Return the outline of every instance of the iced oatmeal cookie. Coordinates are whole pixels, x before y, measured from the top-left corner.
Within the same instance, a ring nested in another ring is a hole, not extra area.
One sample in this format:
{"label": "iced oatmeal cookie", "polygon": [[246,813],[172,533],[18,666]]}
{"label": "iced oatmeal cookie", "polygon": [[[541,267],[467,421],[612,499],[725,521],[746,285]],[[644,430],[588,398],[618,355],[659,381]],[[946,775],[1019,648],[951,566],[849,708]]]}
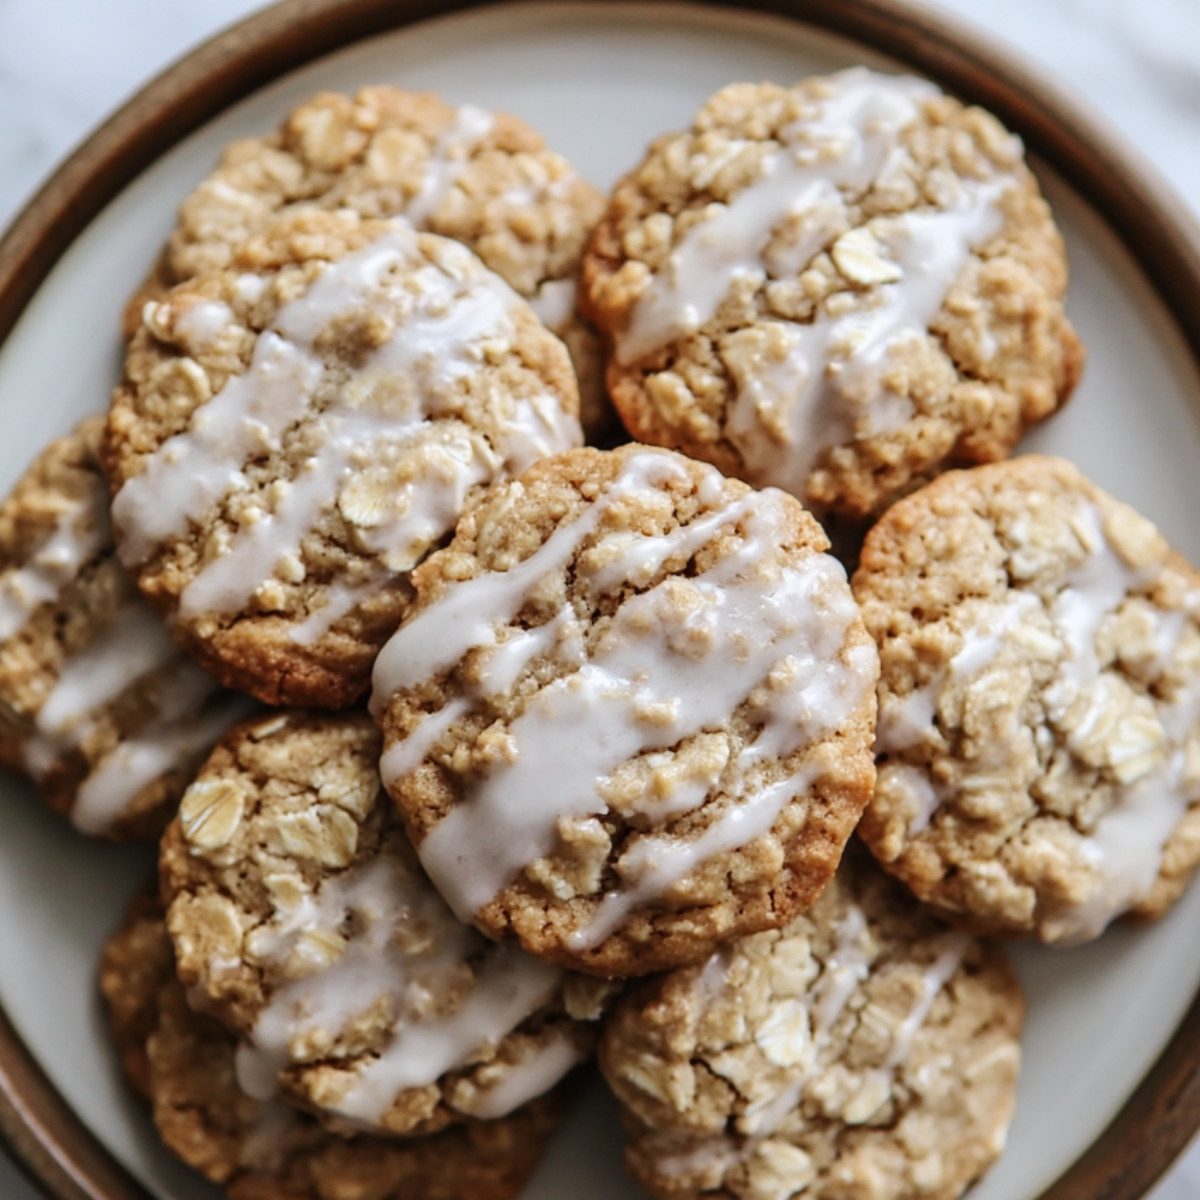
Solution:
{"label": "iced oatmeal cookie", "polygon": [[783,924],[812,901],[829,878],[872,787],[873,686],[878,664],[841,570],[817,524],[792,497],[776,490],[760,492],[669,451],[632,446],[608,453],[586,448],[544,461],[466,513],[451,544],[414,572],[417,605],[376,662],[372,704],[387,739],[382,771],[429,873],[457,912],[493,936],[511,936],[545,959],[604,975],[639,974],[704,958],[721,940]]}
{"label": "iced oatmeal cookie", "polygon": [[102,456],[115,494],[112,511],[119,553],[153,606],[169,617],[193,654],[224,681],[271,702],[343,707],[364,691],[376,650],[396,626],[411,597],[407,572],[449,533],[466,502],[493,481],[580,441],[576,386],[566,351],[508,286],[455,241],[413,232],[406,223],[311,211],[282,218],[242,247],[228,268],[198,277],[146,307],[143,325],[129,346],[124,378],[114,394]]}
{"label": "iced oatmeal cookie", "polygon": [[140,323],[143,306],[179,282],[233,265],[239,247],[278,214],[299,207],[349,209],[366,218],[404,217],[419,229],[461,241],[528,301],[541,320],[568,343],[581,381],[585,429],[593,436],[611,424],[612,411],[603,390],[601,358],[594,331],[577,315],[575,304],[580,259],[587,236],[603,210],[605,199],[560,156],[547,149],[541,136],[518,118],[468,105],[452,108],[433,95],[376,85],[349,96],[324,91],[298,107],[274,134],[240,141],[227,148],[217,169],[183,201],[175,230],[152,277],[130,303],[126,324],[130,336]]}
{"label": "iced oatmeal cookie", "polygon": [[174,647],[165,627],[144,604],[115,556],[108,514],[108,489],[95,453],[104,420],[95,417],[45,448],[0,506],[0,761],[30,775],[51,807],[70,818],[82,833],[113,838],[157,835],[169,817],[193,769],[224,730],[253,706],[249,700],[229,693]]}
{"label": "iced oatmeal cookie", "polygon": [[874,1200],[953,1200],[995,1160],[1003,1146],[1014,1103],[1023,1007],[1019,986],[1000,950],[943,927],[919,911],[890,881],[858,860],[848,860],[812,909],[781,930],[757,934],[723,947],[706,963],[638,984],[617,1005],[602,1042],[602,1066],[623,1107],[631,1141],[626,1156],[635,1178],[658,1200],[688,1200],[706,1195],[749,1200],[802,1195],[812,1199],[870,1196]]}
{"label": "iced oatmeal cookie", "polygon": [[557,1120],[554,1098],[537,1101],[500,1120],[469,1122],[432,1137],[397,1140],[361,1136],[345,1138],[327,1132],[312,1118],[277,1101],[263,1102],[247,1096],[237,1085],[235,1040],[215,1022],[189,1009],[184,988],[172,975],[170,945],[162,917],[143,908],[107,943],[102,964],[101,985],[110,1005],[113,1033],[132,1084],[151,1101],[154,1119],[166,1146],[183,1161],[226,1189],[230,1200],[374,1200],[418,1196],[423,1200],[514,1200],[536,1163]]}
{"label": "iced oatmeal cookie", "polygon": [[881,655],[878,788],[859,831],[879,859],[923,900],[975,930],[1066,943],[1092,938],[1120,913],[1155,918],[1180,894],[1200,859],[1200,575],[1170,549],[1151,523],[1098,489],[1065,460],[1031,456],[945,476],[893,507],[867,537],[853,586]]}
{"label": "iced oatmeal cookie", "polygon": [[858,517],[878,510],[913,483],[953,462],[991,461],[1006,456],[1024,429],[1064,403],[1082,368],[1082,351],[1062,308],[1067,275],[1063,244],[1018,143],[988,113],[960,105],[926,81],[854,69],[788,87],[734,84],[709,99],[688,131],[662,137],[617,188],[584,256],[582,304],[609,342],[608,386],[624,421],[637,439],[682,449],[754,484],[782,486],[816,509]]}
{"label": "iced oatmeal cookie", "polygon": [[367,714],[283,714],[244,724],[222,741],[182,800],[179,819],[167,830],[159,863],[179,974],[195,1004],[242,1038],[237,1073],[243,1090],[260,1101],[279,1093],[319,1115],[331,1128],[397,1134],[428,1133],[469,1117],[500,1118],[548,1089],[592,1051],[598,1027],[589,1019],[599,1015],[605,984],[564,974],[509,944],[497,946],[456,920],[422,872],[377,774],[381,738]]}

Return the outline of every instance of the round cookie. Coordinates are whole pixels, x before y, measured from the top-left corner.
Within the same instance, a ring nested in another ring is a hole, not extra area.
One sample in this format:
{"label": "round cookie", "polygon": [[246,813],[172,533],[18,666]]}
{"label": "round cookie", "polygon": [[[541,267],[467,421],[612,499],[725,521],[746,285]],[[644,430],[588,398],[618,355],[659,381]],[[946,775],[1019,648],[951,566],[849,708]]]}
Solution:
{"label": "round cookie", "polygon": [[1070,394],[1082,367],[1082,351],[1062,308],[1067,275],[1063,244],[1016,139],[979,108],[965,108],[926,81],[853,69],[793,86],[735,84],[715,94],[698,113],[691,129],[656,140],[642,163],[619,183],[585,255],[581,303],[609,343],[608,386],[624,422],[637,439],[680,449],[754,484],[784,487],[815,509],[861,518],[948,464],[1002,459],[1029,425],[1052,413]]}
{"label": "round cookie", "polygon": [[0,761],[31,776],[52,809],[69,817],[81,832],[115,839],[157,835],[170,816],[192,771],[224,730],[253,706],[248,698],[231,695],[174,647],[165,627],[143,603],[115,555],[108,515],[108,489],[95,454],[104,420],[94,417],[43,450],[0,507]]}
{"label": "round cookie", "polygon": [[508,286],[458,243],[414,231],[403,221],[364,221],[351,212],[307,212],[281,219],[241,249],[230,269],[196,278],[146,309],[144,324],[129,346],[124,379],[115,392],[102,454],[115,495],[112,510],[119,552],[151,603],[174,622],[178,635],[200,662],[228,683],[270,702],[343,707],[364,691],[374,656],[410,602],[409,569],[450,532],[464,504],[487,484],[580,441],[576,387],[566,351]]}
{"label": "round cookie", "polygon": [[887,879],[850,857],[814,906],[783,929],[754,935],[725,946],[704,965],[682,969],[639,984],[617,1003],[602,1040],[601,1065],[621,1104],[631,1138],[626,1158],[637,1181],[659,1200],[715,1196],[736,1200],[800,1195],[813,1199],[868,1195],[875,1200],[953,1200],[999,1156],[1013,1108],[1023,1008],[1018,982],[999,949],[947,930],[925,915]]}
{"label": "round cookie", "polygon": [[236,728],[218,747],[182,801],[179,817],[164,837],[160,870],[180,976],[194,1003],[244,1039],[237,1060],[242,1090],[262,1101],[280,1093],[324,1118],[331,1129],[403,1134],[428,1133],[469,1117],[499,1118],[544,1092],[591,1052],[597,1032],[593,1023],[608,985],[570,977],[508,945],[496,946],[457,921],[422,873],[394,809],[378,783],[379,734],[366,714],[314,715],[287,713]]}
{"label": "round cookie", "polygon": [[774,490],[759,493],[670,451],[631,446],[610,452],[585,449],[550,458],[492,492],[461,520],[452,543],[414,572],[417,606],[376,662],[372,705],[385,733],[384,782],[400,807],[424,866],[457,913],[495,937],[515,935],[528,950],[551,961],[609,977],[640,974],[704,958],[720,940],[782,924],[811,902],[830,877],[873,785],[874,684],[878,664],[844,577],[819,527],[793,498]]}
{"label": "round cookie", "polygon": [[129,337],[140,324],[143,306],[177,283],[233,265],[237,250],[276,216],[299,206],[350,210],[369,218],[406,217],[415,227],[460,241],[515,289],[570,349],[581,384],[584,426],[591,440],[607,433],[616,419],[603,388],[603,364],[595,332],[579,317],[574,304],[584,242],[604,209],[604,198],[559,155],[547,149],[541,136],[518,118],[469,105],[453,108],[434,95],[377,85],[359,90],[353,97],[324,91],[296,108],[273,135],[236,142],[226,150],[217,169],[184,200],[175,229],[153,275],[130,303],[126,321]]}
{"label": "round cookie", "polygon": [[891,508],[867,537],[853,587],[881,656],[877,791],[859,830],[874,854],[924,901],[978,931],[1071,943],[1094,937],[1122,912],[1156,918],[1178,897],[1200,860],[1200,575],[1171,550],[1151,523],[1105,494],[1065,460],[1031,456],[945,476]]}
{"label": "round cookie", "polygon": [[[398,1141],[366,1137],[344,1138],[328,1132],[310,1117],[277,1102],[263,1103],[247,1096],[236,1086],[236,1041],[215,1023],[189,1009],[184,989],[171,975],[170,945],[160,912],[140,915],[113,937],[105,949],[102,979],[123,1064],[144,1063],[145,1074],[131,1074],[131,1082],[151,1100],[154,1118],[166,1146],[186,1163],[226,1189],[230,1200],[371,1200],[418,1196],[425,1200],[514,1200],[535,1166],[558,1119],[553,1097],[538,1101],[501,1120],[470,1122],[432,1137]],[[143,1021],[135,1030],[121,1009],[137,1009]]]}

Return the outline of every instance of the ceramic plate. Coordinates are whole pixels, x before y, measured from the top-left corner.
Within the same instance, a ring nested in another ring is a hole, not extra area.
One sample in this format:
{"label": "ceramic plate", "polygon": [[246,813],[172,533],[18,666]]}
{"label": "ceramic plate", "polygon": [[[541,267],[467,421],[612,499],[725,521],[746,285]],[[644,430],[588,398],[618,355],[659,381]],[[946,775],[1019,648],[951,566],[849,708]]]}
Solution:
{"label": "ceramic plate", "polygon": [[[1071,457],[1100,484],[1153,517],[1176,544],[1200,562],[1200,423],[1195,249],[1177,213],[1121,151],[1085,128],[1039,84],[953,30],[879,0],[772,4],[791,16],[708,5],[590,3],[480,6],[397,27],[450,5],[383,4],[378,0],[294,0],[192,57],[139,98],[71,162],[0,247],[0,334],[16,319],[0,352],[0,489],[6,490],[45,441],[104,406],[119,369],[118,314],[171,228],[175,207],[233,138],[271,130],[292,106],[316,90],[388,82],[515,113],[534,125],[589,178],[605,189],[639,159],[648,138],[684,125],[707,94],[731,80],[791,80],[858,62],[919,67],[968,98],[987,102],[1025,136],[1067,239],[1072,265],[1069,311],[1090,353],[1085,379],[1069,408],[1024,445]],[[99,948],[152,863],[149,851],[90,845],[48,814],[18,781],[4,778],[0,827],[0,1001],[17,1036],[0,1027],[0,1125],[57,1195],[121,1198],[142,1194],[108,1154],[156,1197],[196,1200],[218,1194],[168,1159],[119,1077],[93,983]],[[1127,1198],[1139,1193],[1181,1146],[1198,1117],[1195,1070],[1200,1019],[1185,1020],[1200,982],[1200,887],[1155,928],[1113,930],[1092,946],[1063,953],[1023,947],[1014,953],[1030,1004],[1018,1106],[1005,1157],[972,1194],[975,1200],[1030,1200],[1041,1195]],[[624,1175],[614,1109],[596,1083],[528,1188],[527,1199],[622,1200],[639,1195]],[[17,1037],[101,1147],[89,1141],[22,1054]]]}

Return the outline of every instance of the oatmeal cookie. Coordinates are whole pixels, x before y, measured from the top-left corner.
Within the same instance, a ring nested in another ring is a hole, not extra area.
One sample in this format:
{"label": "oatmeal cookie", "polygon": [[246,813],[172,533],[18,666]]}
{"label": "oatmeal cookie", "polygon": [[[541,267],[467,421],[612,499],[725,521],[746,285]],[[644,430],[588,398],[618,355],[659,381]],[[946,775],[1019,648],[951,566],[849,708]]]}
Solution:
{"label": "oatmeal cookie", "polygon": [[1065,460],[1032,456],[947,475],[891,509],[867,537],[853,586],[881,655],[878,786],[860,832],[879,859],[923,900],[978,931],[1070,943],[1094,937],[1119,913],[1157,917],[1178,897],[1200,860],[1200,579],[1145,518],[1105,494]]}
{"label": "oatmeal cookie", "polygon": [[377,775],[381,738],[367,715],[283,713],[241,726],[222,741],[182,800],[179,818],[163,838],[161,875],[179,973],[194,1003],[244,1039],[238,1058],[239,1081],[247,1094],[264,1101],[277,1093],[317,1114],[333,1129],[407,1134],[432,1132],[468,1117],[500,1117],[544,1092],[591,1052],[597,1032],[596,1018],[606,984],[568,976],[509,945],[497,946],[458,922],[423,874]]}
{"label": "oatmeal cookie", "polygon": [[[230,1200],[348,1200],[514,1200],[536,1163],[557,1121],[555,1097],[537,1101],[502,1119],[469,1122],[432,1137],[400,1140],[332,1135],[309,1116],[280,1103],[254,1100],[237,1087],[236,1041],[215,1022],[189,1009],[184,989],[172,975],[169,941],[160,911],[137,913],[105,948],[103,978],[116,1040],[134,1086],[151,1100],[154,1118],[166,1146],[186,1163],[226,1189]],[[139,1014],[136,1026],[127,1019],[129,1011]]]}
{"label": "oatmeal cookie", "polygon": [[576,386],[566,351],[511,289],[460,245],[396,222],[364,220],[351,213],[308,212],[282,218],[240,249],[229,269],[197,277],[146,308],[144,324],[129,346],[124,379],[115,393],[101,453],[115,494],[112,510],[118,548],[152,605],[176,623],[177,634],[201,663],[230,684],[271,702],[343,707],[365,690],[372,660],[410,602],[408,571],[449,533],[465,503],[492,481],[523,469],[538,457],[579,444]]}
{"label": "oatmeal cookie", "polygon": [[82,833],[113,838],[156,836],[169,818],[190,775],[220,734],[252,707],[250,700],[230,694],[174,647],[165,627],[144,604],[116,558],[108,514],[108,489],[95,454],[104,420],[95,417],[45,448],[0,507],[0,761],[31,776],[51,808],[69,817]]}
{"label": "oatmeal cookie", "polygon": [[603,387],[601,357],[595,332],[576,312],[577,278],[585,240],[604,208],[604,198],[560,156],[547,149],[541,136],[518,118],[468,105],[452,108],[433,95],[375,85],[348,96],[326,91],[301,104],[272,135],[240,141],[227,148],[217,169],[182,202],[177,225],[154,273],[128,306],[126,325],[129,337],[138,327],[144,305],[182,281],[233,265],[238,248],[280,214],[298,207],[351,210],[367,218],[405,217],[417,228],[461,241],[530,303],[537,316],[569,345],[581,383],[584,426],[591,438],[602,435],[615,419]]}
{"label": "oatmeal cookie", "polygon": [[631,1138],[627,1158],[635,1179],[660,1200],[782,1197],[953,1200],[999,1156],[1013,1109],[1023,1005],[1017,980],[1000,951],[930,920],[869,864],[850,856],[812,909],[781,930],[757,934],[722,947],[708,962],[637,984],[617,1005],[602,1040],[601,1065],[623,1108]]}
{"label": "oatmeal cookie", "polygon": [[875,656],[844,577],[819,527],[794,499],[774,489],[760,493],[670,451],[631,446],[610,453],[586,448],[543,461],[514,482],[496,488],[461,520],[452,543],[415,571],[416,609],[379,656],[372,704],[387,738],[382,771],[429,873],[459,915],[493,936],[515,935],[527,949],[549,960],[607,976],[640,974],[704,958],[720,940],[783,924],[813,900],[833,872],[873,784]]}
{"label": "oatmeal cookie", "polygon": [[854,69],[793,86],[736,84],[717,93],[700,110],[691,129],[656,140],[644,161],[618,185],[584,257],[582,304],[610,343],[608,384],[622,418],[636,439],[675,447],[755,484],[782,486],[816,509],[863,517],[948,463],[1002,459],[1027,427],[1055,411],[1070,394],[1082,367],[1082,350],[1062,308],[1067,276],[1064,246],[1016,139],[978,108],[966,108],[925,81]]}

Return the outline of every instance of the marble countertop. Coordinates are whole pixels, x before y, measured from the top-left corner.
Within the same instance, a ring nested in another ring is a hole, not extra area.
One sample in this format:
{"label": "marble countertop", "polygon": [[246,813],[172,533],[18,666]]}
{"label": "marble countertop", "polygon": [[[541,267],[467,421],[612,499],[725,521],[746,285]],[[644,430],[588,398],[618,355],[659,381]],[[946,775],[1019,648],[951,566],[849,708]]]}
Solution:
{"label": "marble countertop", "polygon": [[[54,167],[103,118],[166,65],[212,33],[262,6],[260,0],[27,0],[0,0],[0,228],[10,221]],[[1200,113],[1200,4],[1189,0],[1009,0],[942,0],[942,6],[1017,47],[1137,149],[1179,192],[1200,218],[1200,161],[1195,134]],[[1200,1194],[1200,1143],[1196,1143],[1152,1193],[1151,1200],[1188,1200]],[[0,1195],[11,1200],[35,1200],[36,1194],[0,1152]]]}

